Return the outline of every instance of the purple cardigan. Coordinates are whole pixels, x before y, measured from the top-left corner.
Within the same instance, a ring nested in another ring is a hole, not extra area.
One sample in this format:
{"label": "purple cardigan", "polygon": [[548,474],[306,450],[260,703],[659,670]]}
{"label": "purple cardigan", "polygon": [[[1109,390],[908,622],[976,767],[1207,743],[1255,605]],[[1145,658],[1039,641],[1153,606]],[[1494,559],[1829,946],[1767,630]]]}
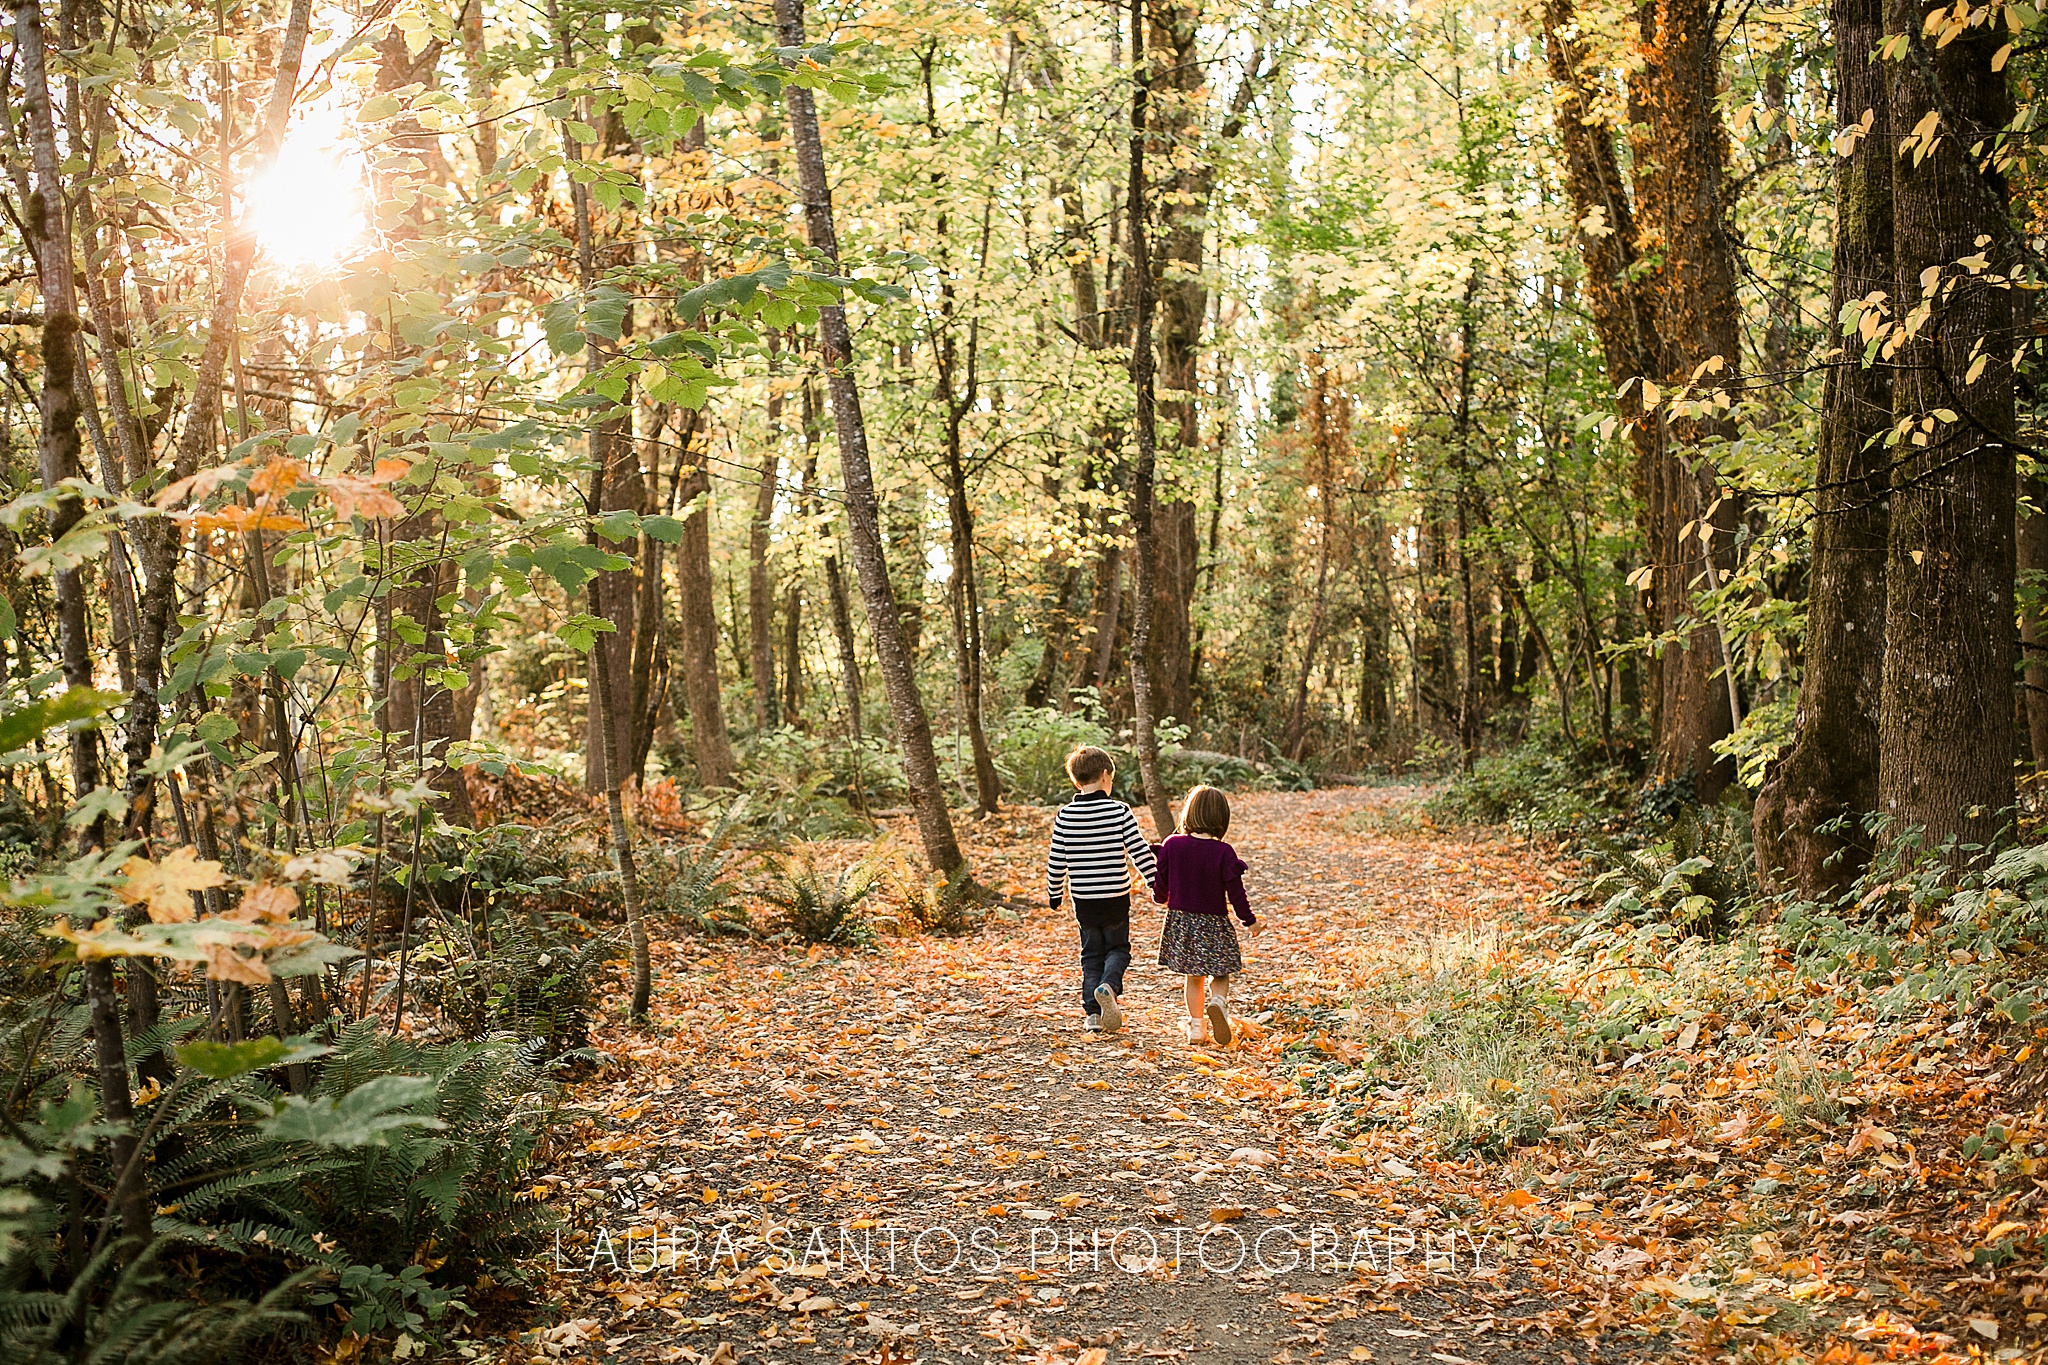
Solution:
{"label": "purple cardigan", "polygon": [[1241,879],[1247,867],[1229,844],[1220,840],[1177,834],[1166,839],[1157,849],[1158,873],[1153,900],[1183,913],[1225,915],[1227,901],[1247,927],[1255,923]]}

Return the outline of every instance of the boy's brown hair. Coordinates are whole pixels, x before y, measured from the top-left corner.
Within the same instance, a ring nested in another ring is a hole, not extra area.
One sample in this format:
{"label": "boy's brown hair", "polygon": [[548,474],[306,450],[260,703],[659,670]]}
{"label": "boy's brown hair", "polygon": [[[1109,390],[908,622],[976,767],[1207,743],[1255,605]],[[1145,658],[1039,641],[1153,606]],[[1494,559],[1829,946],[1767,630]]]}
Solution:
{"label": "boy's brown hair", "polygon": [[1205,785],[1196,787],[1189,791],[1183,803],[1180,820],[1181,831],[1190,834],[1205,834],[1221,838],[1228,832],[1231,815],[1227,797],[1218,789]]}
{"label": "boy's brown hair", "polygon": [[1065,764],[1066,770],[1073,784],[1078,787],[1089,785],[1115,770],[1114,759],[1105,751],[1095,746],[1079,746],[1068,754]]}

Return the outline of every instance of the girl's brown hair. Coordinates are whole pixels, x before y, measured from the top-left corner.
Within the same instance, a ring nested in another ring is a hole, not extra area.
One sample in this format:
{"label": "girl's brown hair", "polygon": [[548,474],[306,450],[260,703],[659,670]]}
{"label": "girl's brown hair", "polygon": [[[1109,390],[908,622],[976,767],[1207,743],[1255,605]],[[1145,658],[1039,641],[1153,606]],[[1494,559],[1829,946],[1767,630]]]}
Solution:
{"label": "girl's brown hair", "polygon": [[1208,786],[1197,786],[1188,792],[1183,804],[1179,822],[1182,833],[1203,834],[1221,837],[1227,833],[1230,822],[1230,808],[1226,796],[1218,789]]}

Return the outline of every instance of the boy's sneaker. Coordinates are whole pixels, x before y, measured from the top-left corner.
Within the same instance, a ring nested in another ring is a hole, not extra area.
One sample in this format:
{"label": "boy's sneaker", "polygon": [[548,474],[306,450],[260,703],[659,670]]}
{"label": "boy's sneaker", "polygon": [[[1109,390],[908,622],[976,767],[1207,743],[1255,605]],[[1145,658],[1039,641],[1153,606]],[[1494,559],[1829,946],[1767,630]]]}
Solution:
{"label": "boy's sneaker", "polygon": [[1215,1042],[1221,1046],[1229,1046],[1233,1038],[1231,1023],[1227,1010],[1222,1003],[1211,1001],[1206,1008],[1207,1018],[1213,1032]]}
{"label": "boy's sneaker", "polygon": [[1104,1025],[1100,1016],[1091,1014],[1085,1016],[1084,1029],[1090,1032],[1104,1032]]}
{"label": "boy's sneaker", "polygon": [[1099,1030],[1105,1033],[1115,1033],[1120,1031],[1123,1023],[1123,1017],[1119,1001],[1113,988],[1105,983],[1096,988],[1093,996],[1100,1007]]}

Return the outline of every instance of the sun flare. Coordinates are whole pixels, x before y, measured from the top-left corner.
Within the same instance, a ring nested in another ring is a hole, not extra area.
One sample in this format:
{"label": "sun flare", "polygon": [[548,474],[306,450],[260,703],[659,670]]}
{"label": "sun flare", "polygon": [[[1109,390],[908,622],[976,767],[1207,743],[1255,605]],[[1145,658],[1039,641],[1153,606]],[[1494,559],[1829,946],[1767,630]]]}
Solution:
{"label": "sun flare", "polygon": [[264,256],[272,265],[288,269],[305,269],[334,264],[347,257],[365,238],[367,227],[360,177],[350,160],[331,146],[308,140],[288,139],[274,163],[250,183],[248,200],[257,239]]}

